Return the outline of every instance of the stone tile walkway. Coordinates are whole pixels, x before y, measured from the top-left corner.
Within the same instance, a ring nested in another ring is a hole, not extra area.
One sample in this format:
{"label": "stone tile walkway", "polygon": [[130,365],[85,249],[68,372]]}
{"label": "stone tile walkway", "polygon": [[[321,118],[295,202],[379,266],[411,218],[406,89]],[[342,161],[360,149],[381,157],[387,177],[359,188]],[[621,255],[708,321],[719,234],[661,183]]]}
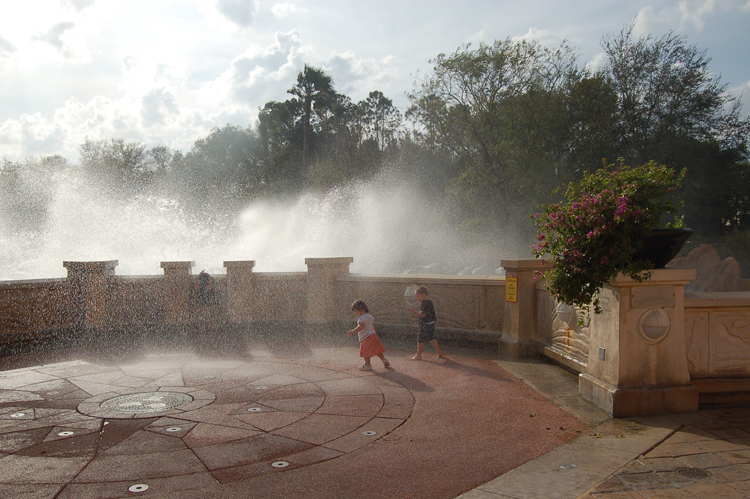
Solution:
{"label": "stone tile walkway", "polygon": [[666,418],[679,425],[677,430],[653,449],[639,457],[594,487],[589,493],[582,495],[582,499],[655,499],[669,498],[740,499],[750,497],[750,409],[731,409],[718,408],[703,410],[697,413],[671,415]]}
{"label": "stone tile walkway", "polygon": [[552,365],[507,360],[498,362],[501,366],[586,423],[589,429],[553,450],[460,496],[461,499],[688,499],[750,498],[750,408],[710,408],[694,413],[624,419],[613,419],[578,397],[576,377]]}
{"label": "stone tile walkway", "polygon": [[153,354],[111,364],[80,359],[0,371],[0,497],[75,499],[134,497],[182,498],[299,497],[403,497],[452,498],[565,443],[586,428],[583,423],[489,360],[458,355],[440,359],[428,355],[424,361],[409,361],[410,351],[390,351],[391,370],[374,363],[374,372],[360,372],[357,347],[310,348],[299,355],[279,354],[257,349],[235,359],[193,355]]}
{"label": "stone tile walkway", "polygon": [[372,372],[360,372],[356,347],[306,347],[295,353],[277,346],[253,348],[236,358],[156,353],[114,363],[91,360],[48,361],[44,364],[0,371],[0,497],[38,499],[148,497],[152,498],[345,497],[381,497],[496,499],[750,498],[750,408],[718,408],[650,418],[614,419],[578,397],[576,376],[547,363],[492,359],[486,352],[456,350],[444,360],[428,355],[425,361],[410,362],[408,346],[388,352],[394,368],[386,370],[376,363]]}

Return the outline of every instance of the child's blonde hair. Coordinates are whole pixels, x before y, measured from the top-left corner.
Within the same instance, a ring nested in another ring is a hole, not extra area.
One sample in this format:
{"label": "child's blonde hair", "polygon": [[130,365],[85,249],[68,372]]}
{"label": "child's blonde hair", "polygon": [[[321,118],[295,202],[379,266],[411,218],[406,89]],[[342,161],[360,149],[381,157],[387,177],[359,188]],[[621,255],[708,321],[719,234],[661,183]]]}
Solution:
{"label": "child's blonde hair", "polygon": [[361,311],[365,313],[369,313],[369,310],[367,306],[364,301],[360,300],[355,300],[357,301],[354,301],[351,307],[353,311],[357,310]]}

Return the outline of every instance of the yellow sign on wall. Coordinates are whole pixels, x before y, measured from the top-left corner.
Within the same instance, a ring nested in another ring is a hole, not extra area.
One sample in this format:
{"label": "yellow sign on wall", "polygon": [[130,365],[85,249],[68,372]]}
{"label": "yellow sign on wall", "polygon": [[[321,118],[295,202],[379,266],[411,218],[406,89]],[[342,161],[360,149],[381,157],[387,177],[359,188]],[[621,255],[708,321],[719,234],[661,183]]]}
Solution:
{"label": "yellow sign on wall", "polygon": [[518,278],[514,277],[506,277],[506,301],[509,302],[517,303],[518,289]]}

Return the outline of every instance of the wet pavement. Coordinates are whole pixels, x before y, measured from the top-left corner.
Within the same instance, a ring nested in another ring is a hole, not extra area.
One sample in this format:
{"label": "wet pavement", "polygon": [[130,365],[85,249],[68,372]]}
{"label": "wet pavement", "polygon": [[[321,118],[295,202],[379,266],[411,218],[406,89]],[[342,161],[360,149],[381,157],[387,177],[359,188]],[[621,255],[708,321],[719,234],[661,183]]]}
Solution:
{"label": "wet pavement", "polygon": [[283,345],[256,345],[242,352],[222,355],[165,352],[135,353],[115,361],[67,352],[67,358],[25,359],[24,364],[5,361],[0,376],[0,498],[117,498],[121,497],[182,498],[320,497],[501,498],[620,498],[750,497],[750,409],[706,409],[698,413],[626,420],[613,419],[577,396],[577,377],[548,363],[500,360],[483,351],[451,349],[443,360],[426,351],[425,361],[411,361],[409,345],[385,344],[393,367],[386,370],[376,358],[371,372],[360,371],[357,345],[333,345],[292,349]]}
{"label": "wet pavement", "polygon": [[695,413],[621,419],[613,419],[578,397],[575,376],[554,366],[543,363],[497,361],[500,365],[586,424],[587,428],[574,438],[545,454],[460,496],[461,499],[529,499],[533,498],[590,499],[733,499],[750,498],[750,407],[724,407],[704,408]]}
{"label": "wet pavement", "polygon": [[457,354],[440,359],[428,353],[423,361],[409,361],[410,351],[389,349],[390,370],[374,358],[373,371],[363,372],[355,345],[308,348],[300,350],[254,348],[236,357],[175,353],[137,354],[118,362],[81,358],[62,359],[0,372],[0,497],[31,498],[200,497],[455,497],[561,445],[586,428],[579,420],[488,359]]}

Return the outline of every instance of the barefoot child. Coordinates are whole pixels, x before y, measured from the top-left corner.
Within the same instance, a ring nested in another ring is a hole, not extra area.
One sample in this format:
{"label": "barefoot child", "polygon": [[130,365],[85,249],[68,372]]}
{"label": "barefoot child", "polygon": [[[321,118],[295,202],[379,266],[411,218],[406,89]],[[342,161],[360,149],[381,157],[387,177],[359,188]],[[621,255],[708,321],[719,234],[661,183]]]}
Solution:
{"label": "barefoot child", "polygon": [[444,354],[434,336],[436,319],[436,316],[433,303],[428,297],[428,292],[426,287],[422,286],[415,291],[414,295],[420,305],[418,310],[411,307],[406,307],[418,317],[419,329],[417,343],[417,353],[410,359],[415,360],[421,360],[424,346],[424,343],[428,342],[433,345],[438,354],[437,357],[442,358]]}
{"label": "barefoot child", "polygon": [[357,300],[352,305],[352,310],[357,317],[357,328],[347,331],[348,336],[353,336],[357,332],[360,343],[360,357],[364,357],[364,365],[359,368],[364,371],[373,370],[370,361],[371,357],[376,356],[380,358],[385,368],[389,367],[390,363],[384,356],[385,349],[380,339],[375,332],[374,321],[374,317],[369,314],[369,310],[366,304],[361,300]]}

